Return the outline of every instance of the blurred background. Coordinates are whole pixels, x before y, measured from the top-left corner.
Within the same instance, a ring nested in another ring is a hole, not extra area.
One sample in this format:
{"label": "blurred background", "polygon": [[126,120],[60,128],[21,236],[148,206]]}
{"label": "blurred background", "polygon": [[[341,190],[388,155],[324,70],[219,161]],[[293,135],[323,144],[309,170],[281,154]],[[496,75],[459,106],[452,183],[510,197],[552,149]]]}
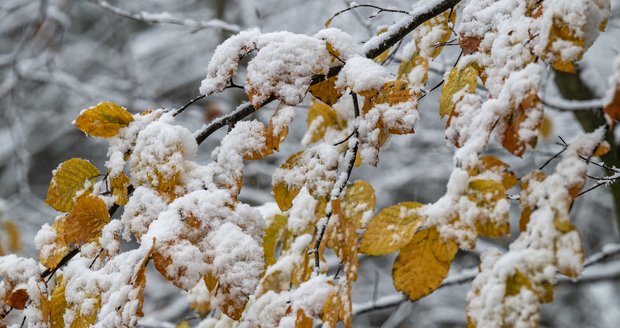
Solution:
{"label": "blurred background", "polygon": [[[137,1],[1,0],[0,5],[0,201],[0,245],[6,249],[13,225],[21,240],[17,252],[25,256],[39,257],[32,241],[42,223],[51,222],[58,213],[43,203],[53,170],[61,162],[73,157],[87,158],[101,169],[106,158],[107,141],[87,137],[71,124],[81,110],[103,101],[114,101],[134,112],[155,108],[177,108],[199,95],[198,88],[215,47],[228,37],[243,29],[256,27],[265,32],[284,30],[314,35],[333,14],[349,6],[348,1],[304,0],[271,1],[227,0],[153,0]],[[381,152],[379,167],[364,166],[354,170],[353,178],[368,180],[376,189],[378,209],[402,201],[432,202],[442,196],[451,170],[453,149],[447,146],[443,134],[445,124],[438,115],[439,90],[431,93],[420,102],[421,119],[414,135],[393,136]],[[394,256],[378,258],[363,257],[353,299],[359,312],[354,321],[355,327],[462,327],[466,325],[465,296],[470,287],[468,281],[448,286],[417,302],[397,302],[398,294],[392,286],[391,266]],[[543,306],[541,327],[618,327],[620,320],[620,258],[612,258],[586,269],[583,281],[562,280],[557,287],[554,302]],[[579,75],[561,74],[549,71],[542,91],[551,104],[571,100],[601,99],[605,94],[613,60],[620,51],[620,2],[614,0],[608,27],[579,64]],[[546,108],[546,127],[536,150],[518,159],[493,142],[488,152],[509,163],[519,177],[538,167],[562,148],[556,144],[559,135],[569,142],[583,130],[590,131],[604,120],[600,107],[572,112],[552,107]],[[597,253],[619,243],[620,188],[618,184],[592,191],[579,198],[574,204],[572,218],[582,235],[587,255]],[[246,168],[241,200],[256,206],[272,201],[271,174],[285,159],[302,148],[300,141],[306,130],[307,101],[299,106],[288,137],[280,152],[260,161],[249,162]],[[145,317],[141,325],[147,327],[173,327],[184,319],[194,326],[200,321],[188,307],[185,294],[161,279],[156,271],[150,270],[146,294]],[[198,102],[178,117],[178,122],[192,131],[234,108],[246,98],[241,90],[229,89],[223,93]],[[361,43],[376,33],[378,29],[400,18],[400,14],[386,13],[370,18],[377,10],[359,9],[338,16],[331,25],[349,33]],[[518,205],[513,204],[511,222],[514,228],[510,238],[479,241],[476,251],[460,252],[450,274],[454,278],[477,266],[480,252],[491,247],[505,249],[518,232]],[[458,47],[447,47],[431,65],[428,87],[436,84],[458,57]],[[199,161],[206,164],[225,132],[223,128],[199,147]],[[612,151],[602,159],[609,165],[620,166],[615,135],[611,135]],[[379,1],[377,5],[409,10],[415,5],[413,1]],[[255,113],[254,118],[267,122],[274,109],[273,104]],[[394,73],[397,69],[400,56],[399,52],[387,65]],[[593,167],[590,173],[595,176],[605,175]]]}

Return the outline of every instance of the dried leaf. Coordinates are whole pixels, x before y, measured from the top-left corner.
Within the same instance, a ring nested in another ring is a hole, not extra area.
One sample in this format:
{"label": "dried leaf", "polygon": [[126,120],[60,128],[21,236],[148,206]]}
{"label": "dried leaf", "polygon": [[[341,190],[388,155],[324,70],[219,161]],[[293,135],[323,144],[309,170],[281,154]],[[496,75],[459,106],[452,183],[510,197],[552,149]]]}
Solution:
{"label": "dried leaf", "polygon": [[115,136],[121,128],[128,126],[134,119],[132,115],[124,108],[112,102],[103,102],[82,112],[75,121],[75,125],[82,131],[92,136],[97,137],[107,138]]}
{"label": "dried leaf", "polygon": [[620,121],[620,87],[618,87],[615,91],[612,101],[605,106],[604,109],[605,113],[610,116],[613,120],[618,121]]}
{"label": "dried leaf", "polygon": [[[543,108],[540,100],[537,95],[534,89],[521,102],[516,109],[508,119],[506,128],[503,135],[502,146],[516,156],[522,156],[525,151],[527,146],[535,147],[538,133],[536,133],[541,126],[543,117],[542,112]],[[533,133],[523,133],[524,130],[535,132]]]}
{"label": "dried leaf", "polygon": [[19,310],[23,310],[25,308],[26,304],[29,299],[29,295],[26,289],[21,288],[23,289],[18,289],[11,292],[7,298],[7,304],[12,307]]}
{"label": "dried leaf", "polygon": [[[293,186],[289,187],[285,181],[280,181],[273,185],[273,192],[275,200],[279,207],[281,211],[285,211],[292,207],[292,203],[293,199],[297,196],[301,189],[301,188],[297,186]],[[293,155],[286,160],[280,167],[279,169],[288,170],[299,164],[299,162],[303,155],[303,150]]]}
{"label": "dried leaf", "polygon": [[459,38],[459,44],[462,50],[464,55],[472,54],[473,53],[477,51],[482,40],[482,37],[478,36],[468,36],[460,35]]}
{"label": "dried leaf", "polygon": [[110,221],[110,217],[107,206],[99,197],[93,196],[85,196],[79,198],[72,210],[65,219],[65,223],[63,239],[67,243],[81,244],[91,241],[99,236],[103,227]]}
{"label": "dried leaf", "polygon": [[411,242],[402,248],[393,266],[393,275],[394,285],[396,289],[403,292],[413,301],[417,300],[429,294],[440,286],[447,275],[451,264],[457,252],[458,248],[457,244],[452,240],[443,240],[436,228],[433,226],[420,231],[415,234]]}
{"label": "dried leaf", "polygon": [[385,255],[395,251],[408,244],[416,232],[416,230],[423,222],[422,218],[418,215],[416,209],[423,205],[415,202],[403,202],[398,204],[385,208],[378,213],[372,220],[364,233],[360,246],[360,251],[365,254],[376,256]]}
{"label": "dried leaf", "polygon": [[462,90],[468,93],[474,93],[476,89],[478,73],[476,69],[471,64],[466,66],[461,71],[458,67],[454,67],[450,72],[448,78],[444,84],[440,99],[440,113],[441,117],[452,114],[455,104],[453,97]]}
{"label": "dried leaf", "polygon": [[89,181],[92,185],[92,180],[100,174],[99,170],[87,160],[77,158],[73,158],[64,162],[53,172],[53,176],[50,184],[45,202],[55,209],[62,212],[66,212],[70,211],[74,204],[75,200],[79,197],[78,192],[81,191],[87,192],[87,184]]}
{"label": "dried leaf", "polygon": [[345,188],[342,204],[343,212],[347,220],[353,223],[353,224],[356,229],[361,229],[365,227],[367,222],[363,219],[365,215],[372,215],[374,212],[376,204],[376,198],[374,188],[367,182],[362,180],[358,180]]}
{"label": "dried leaf", "polygon": [[311,86],[310,85],[309,91],[313,96],[329,106],[335,104],[342,95],[342,91],[336,88],[335,83],[337,76],[333,76],[325,80]]}
{"label": "dried leaf", "polygon": [[328,327],[337,327],[337,323],[339,318],[339,314],[341,306],[340,298],[339,297],[338,292],[335,288],[329,295],[326,300],[323,306],[322,311],[321,319],[323,323],[328,325]]}

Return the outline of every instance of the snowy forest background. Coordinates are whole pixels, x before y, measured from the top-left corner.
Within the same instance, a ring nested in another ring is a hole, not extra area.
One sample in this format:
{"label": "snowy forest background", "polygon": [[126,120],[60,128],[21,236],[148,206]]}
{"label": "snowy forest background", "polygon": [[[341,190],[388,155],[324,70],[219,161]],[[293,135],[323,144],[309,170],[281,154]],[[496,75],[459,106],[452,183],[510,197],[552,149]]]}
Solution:
{"label": "snowy forest background", "polygon": [[[348,1],[266,1],[186,0],[110,1],[110,7],[103,1],[41,0],[2,0],[0,4],[0,197],[4,204],[3,219],[19,223],[23,256],[38,257],[32,239],[42,223],[52,221],[57,213],[43,203],[52,172],[60,162],[72,157],[87,158],[100,168],[105,160],[106,142],[86,136],[71,124],[80,111],[102,101],[111,101],[126,107],[133,113],[152,108],[176,108],[199,95],[198,88],[216,45],[240,30],[257,27],[266,32],[283,30],[313,35],[335,13],[349,6]],[[432,202],[442,195],[452,166],[452,152],[444,138],[444,123],[438,115],[439,91],[434,91],[419,104],[421,119],[414,135],[394,136],[382,151],[380,164],[377,168],[363,165],[352,176],[370,182],[377,192],[377,209],[402,201]],[[556,144],[559,135],[571,141],[584,128],[589,131],[603,119],[600,109],[569,111],[567,100],[601,99],[605,93],[613,59],[620,51],[620,1],[612,1],[612,12],[608,26],[579,64],[579,76],[549,73],[543,93],[547,103],[545,112],[552,124],[551,132],[541,139],[536,151],[526,153],[523,159],[517,159],[499,146],[491,146],[490,153],[508,162],[518,176],[542,164],[562,148]],[[360,261],[360,276],[354,286],[353,295],[356,327],[441,327],[466,326],[465,296],[470,287],[468,282],[447,286],[417,302],[398,302],[399,294],[392,285],[391,270],[394,255],[380,258],[363,257]],[[616,327],[620,319],[620,258],[585,269],[582,281],[560,280],[554,302],[543,306],[541,327]],[[606,246],[620,243],[618,228],[620,221],[620,184],[591,191],[575,202],[571,219],[581,233],[587,255],[599,252]],[[297,116],[290,128],[290,135],[278,153],[263,160],[247,163],[240,200],[255,206],[272,201],[271,176],[275,168],[298,149],[306,129],[305,106],[299,106]],[[149,270],[145,295],[145,316],[140,325],[147,327],[173,327],[185,319],[191,324],[198,322],[182,292],[161,278],[155,270]],[[243,90],[232,90],[196,103],[178,117],[178,122],[193,131],[217,116],[230,111],[246,98]],[[375,34],[378,28],[399,19],[398,14],[384,13],[368,19],[377,10],[361,9],[338,16],[332,24],[362,41]],[[478,265],[478,253],[490,247],[506,248],[510,239],[479,240],[476,252],[460,252],[448,279],[456,279]],[[458,47],[448,47],[431,65],[428,85],[435,85],[458,56]],[[199,147],[198,162],[207,163],[211,152],[227,131],[220,130]],[[412,1],[381,1],[380,6],[411,10]],[[606,159],[607,164],[620,166],[616,151],[614,147]],[[268,120],[275,105],[256,113],[261,121]],[[142,21],[123,16],[142,12],[157,14],[142,16]],[[512,229],[518,229],[518,216],[511,217]],[[398,66],[398,52],[388,65]],[[123,12],[112,12],[119,7]]]}

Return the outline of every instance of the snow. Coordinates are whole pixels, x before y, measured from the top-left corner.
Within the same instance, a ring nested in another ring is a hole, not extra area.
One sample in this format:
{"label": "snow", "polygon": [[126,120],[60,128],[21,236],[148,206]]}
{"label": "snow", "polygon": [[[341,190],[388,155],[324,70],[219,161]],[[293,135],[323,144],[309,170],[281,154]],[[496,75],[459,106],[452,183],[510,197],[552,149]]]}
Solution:
{"label": "snow", "polygon": [[348,89],[356,93],[360,93],[366,91],[378,90],[386,83],[395,79],[391,73],[384,67],[370,59],[360,56],[353,56],[347,60],[345,64],[340,71],[336,83],[337,88]]}

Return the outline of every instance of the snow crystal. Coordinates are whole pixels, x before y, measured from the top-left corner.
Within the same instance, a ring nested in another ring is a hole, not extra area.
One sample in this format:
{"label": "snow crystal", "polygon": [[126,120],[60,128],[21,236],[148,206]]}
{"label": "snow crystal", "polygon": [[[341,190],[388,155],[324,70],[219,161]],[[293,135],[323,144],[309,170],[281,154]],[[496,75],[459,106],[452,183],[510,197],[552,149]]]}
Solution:
{"label": "snow crystal", "polygon": [[354,92],[359,93],[365,91],[378,90],[387,82],[394,80],[394,78],[390,72],[384,67],[372,60],[361,56],[353,56],[348,60],[339,73],[336,83],[336,87],[343,89],[350,89]]}

